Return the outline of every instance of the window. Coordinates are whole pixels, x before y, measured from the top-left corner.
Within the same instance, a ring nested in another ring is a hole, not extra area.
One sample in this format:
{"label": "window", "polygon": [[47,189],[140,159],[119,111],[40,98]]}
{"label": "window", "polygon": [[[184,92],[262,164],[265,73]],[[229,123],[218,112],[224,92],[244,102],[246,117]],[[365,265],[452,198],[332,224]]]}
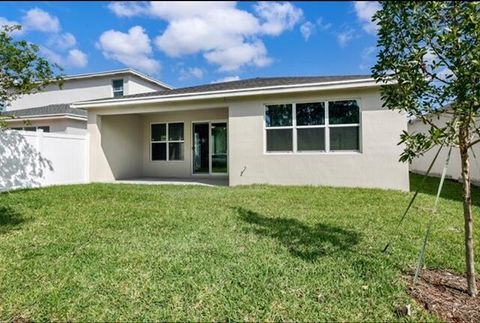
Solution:
{"label": "window", "polygon": [[265,105],[266,145],[266,152],[305,152],[356,151],[360,150],[360,137],[359,133],[360,125],[360,110],[356,100],[346,100],[342,101],[318,102],[289,104]]}
{"label": "window", "polygon": [[292,139],[293,120],[292,115],[292,104],[285,104],[281,105],[266,105],[266,114],[265,118],[267,130],[266,129],[267,145],[267,151],[289,151],[293,150]]}
{"label": "window", "polygon": [[113,97],[119,97],[124,95],[124,84],[123,79],[118,79],[120,80],[113,80],[112,83],[113,93]]}
{"label": "window", "polygon": [[160,124],[151,124],[151,161],[167,161],[184,160],[184,123],[160,123]]}
{"label": "window", "polygon": [[29,126],[27,127],[14,127],[10,128],[11,130],[26,131],[30,131],[34,132],[39,130],[43,130],[43,132],[50,132],[50,127],[48,126]]}
{"label": "window", "polygon": [[355,100],[350,100],[346,101],[333,101],[328,103],[329,108],[330,140],[330,151],[340,151],[345,150],[349,151],[354,150],[359,150],[359,134],[360,122],[359,117],[360,113],[358,105]]}

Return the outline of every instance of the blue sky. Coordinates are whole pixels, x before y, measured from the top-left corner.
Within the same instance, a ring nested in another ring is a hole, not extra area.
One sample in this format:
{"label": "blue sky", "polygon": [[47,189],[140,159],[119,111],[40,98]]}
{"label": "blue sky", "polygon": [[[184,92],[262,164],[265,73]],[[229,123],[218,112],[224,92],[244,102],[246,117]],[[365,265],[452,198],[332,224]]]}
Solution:
{"label": "blue sky", "polygon": [[366,74],[375,61],[376,27],[369,19],[378,7],[377,2],[258,2],[196,3],[148,2],[131,3],[85,2],[1,2],[0,7],[0,25],[15,23],[23,24],[24,29],[14,37],[26,39],[39,45],[44,56],[63,66],[65,74],[74,74],[122,68],[129,66],[177,87],[224,80],[265,76]]}

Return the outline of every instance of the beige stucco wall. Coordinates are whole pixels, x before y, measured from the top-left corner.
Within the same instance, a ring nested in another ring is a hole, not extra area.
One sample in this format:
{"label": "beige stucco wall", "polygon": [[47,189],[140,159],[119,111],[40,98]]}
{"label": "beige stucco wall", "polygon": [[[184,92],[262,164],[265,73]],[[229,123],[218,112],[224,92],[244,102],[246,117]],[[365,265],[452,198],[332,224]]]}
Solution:
{"label": "beige stucco wall", "polygon": [[80,79],[65,80],[61,90],[58,85],[52,85],[48,86],[42,91],[38,93],[24,96],[12,102],[7,110],[11,110],[22,109],[45,106],[53,104],[68,103],[96,99],[113,97],[112,86],[112,80],[117,79],[124,79],[124,91],[125,95],[155,91],[162,88],[145,81],[137,77],[129,75],[117,75],[115,76],[109,76]]}
{"label": "beige stucco wall", "polygon": [[[192,123],[196,121],[206,121],[223,120],[227,121],[228,117],[228,108],[220,108],[218,109],[194,110],[187,111],[159,113],[144,115],[143,122],[143,175],[149,177],[190,177],[192,174],[192,149],[193,145],[192,140]],[[162,123],[165,122],[184,122],[184,161],[152,161],[150,149],[150,123]]]}
{"label": "beige stucco wall", "polygon": [[38,126],[50,126],[50,132],[55,133],[62,133],[78,135],[83,135],[87,133],[87,122],[85,121],[63,118],[53,119],[37,120],[33,119],[29,120],[28,124],[23,121],[8,121],[8,127],[11,128],[19,127]]}
{"label": "beige stucco wall", "polygon": [[[375,187],[405,190],[409,190],[408,164],[397,162],[402,149],[398,144],[401,131],[407,129],[407,121],[405,116],[382,108],[378,90],[358,90],[356,91],[335,91],[304,95],[272,96],[251,100],[232,102],[229,106],[229,135],[230,185],[262,183],[293,185],[319,185],[357,187]],[[320,100],[336,100],[338,99],[359,99],[361,111],[361,152],[317,153],[296,153],[272,154],[264,152],[264,103],[310,102]],[[241,173],[246,166],[245,172]]]}
{"label": "beige stucco wall", "polygon": [[89,114],[88,127],[88,131],[90,135],[90,148],[89,152],[90,168],[89,172],[91,181],[107,182],[120,179],[137,178],[142,175],[142,138],[143,128],[142,117],[138,115],[98,116],[95,114]]}
{"label": "beige stucco wall", "polygon": [[[260,183],[294,185],[321,185],[359,187],[370,187],[409,190],[408,164],[397,162],[403,147],[397,145],[400,133],[408,128],[406,116],[382,108],[378,89],[364,89],[355,90],[326,91],[304,94],[257,96],[240,99],[229,98],[204,101],[170,103],[95,109],[89,110],[89,118],[91,177],[93,181],[111,180],[117,178],[107,161],[113,153],[104,151],[108,145],[118,145],[122,147],[131,147],[140,140],[141,151],[129,148],[120,154],[125,162],[124,168],[129,162],[138,165],[138,159],[143,163],[141,175],[146,176],[191,176],[191,122],[197,120],[225,119],[228,112],[229,150],[229,185],[236,185]],[[264,152],[264,104],[269,103],[309,102],[321,100],[341,100],[344,99],[358,99],[361,107],[361,152],[353,153],[303,153],[269,154]],[[185,160],[181,162],[150,162],[149,128],[150,122],[185,121]],[[142,138],[125,144],[112,143],[117,138],[108,134],[103,126],[99,126],[98,119],[111,118],[104,115],[127,114],[122,117],[123,123],[117,122],[110,125],[123,128],[130,127],[128,131],[132,136],[139,130]],[[129,122],[130,113],[142,114],[141,121]],[[129,174],[138,173],[138,167],[134,166],[135,171]],[[228,107],[228,109],[211,109]]]}
{"label": "beige stucco wall", "polygon": [[[410,165],[410,170],[415,173],[421,174],[425,174],[439,148],[438,146],[435,146],[422,156],[415,158]],[[461,163],[460,154],[458,148],[453,148],[447,170],[446,177],[455,180],[461,180]],[[477,184],[480,184],[480,148],[478,144],[472,148],[474,153],[470,153],[471,167],[471,173],[472,181]],[[448,152],[448,148],[443,148],[436,161],[430,173],[432,176],[441,176],[445,163]],[[408,128],[409,133],[424,133],[428,132],[429,126],[426,125],[419,121],[413,121],[409,123]],[[443,126],[445,123],[451,116],[441,115],[439,119],[432,120],[439,126]]]}

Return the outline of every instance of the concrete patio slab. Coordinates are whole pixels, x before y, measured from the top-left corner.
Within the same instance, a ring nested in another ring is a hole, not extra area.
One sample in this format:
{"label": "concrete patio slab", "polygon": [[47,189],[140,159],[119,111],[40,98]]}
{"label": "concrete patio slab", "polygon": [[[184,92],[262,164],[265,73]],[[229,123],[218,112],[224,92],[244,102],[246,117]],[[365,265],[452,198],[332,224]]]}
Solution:
{"label": "concrete patio slab", "polygon": [[215,187],[216,186],[228,186],[228,177],[210,177],[206,178],[202,177],[196,178],[178,178],[174,177],[170,178],[164,177],[159,178],[155,177],[141,177],[143,178],[138,178],[119,180],[114,181],[113,183],[126,184],[156,185],[194,185]]}

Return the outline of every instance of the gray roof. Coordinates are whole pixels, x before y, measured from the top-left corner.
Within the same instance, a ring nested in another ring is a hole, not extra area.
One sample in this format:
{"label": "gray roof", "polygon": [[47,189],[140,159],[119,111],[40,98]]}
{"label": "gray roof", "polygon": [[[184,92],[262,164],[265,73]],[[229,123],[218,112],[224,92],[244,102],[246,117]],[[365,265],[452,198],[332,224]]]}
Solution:
{"label": "gray roof", "polygon": [[71,108],[69,104],[53,104],[51,105],[31,108],[25,109],[14,110],[2,112],[1,114],[7,116],[14,116],[18,118],[27,117],[43,117],[57,115],[70,115],[87,118],[87,111],[81,109]]}
{"label": "gray roof", "polygon": [[90,100],[86,102],[91,102],[109,99],[138,98],[157,96],[181,94],[190,94],[231,90],[251,89],[275,86],[296,85],[315,83],[324,83],[341,81],[345,81],[366,79],[370,79],[372,75],[346,75],[342,76],[311,76],[289,77],[276,77],[254,78],[242,80],[217,83],[208,84],[196,86],[180,88],[128,95],[116,98],[109,98]]}

